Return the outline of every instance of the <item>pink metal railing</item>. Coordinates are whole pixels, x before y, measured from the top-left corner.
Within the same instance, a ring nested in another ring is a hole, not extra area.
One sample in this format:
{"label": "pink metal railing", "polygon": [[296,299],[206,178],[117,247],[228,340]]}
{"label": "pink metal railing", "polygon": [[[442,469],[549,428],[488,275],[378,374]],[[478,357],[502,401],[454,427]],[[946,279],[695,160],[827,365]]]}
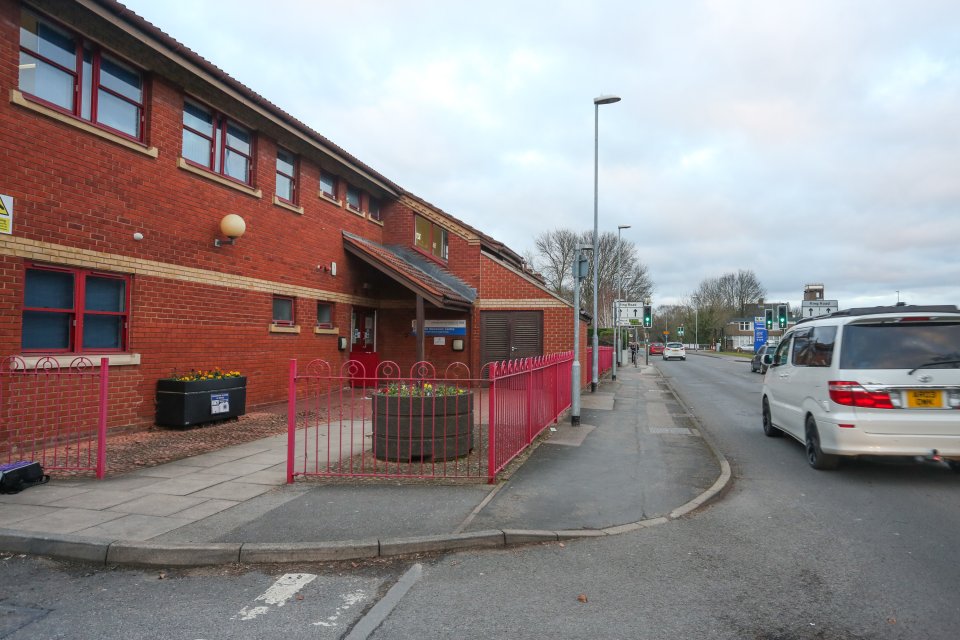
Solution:
{"label": "pink metal railing", "polygon": [[[602,376],[603,374],[612,369],[614,351],[613,347],[600,346],[598,349],[598,375]],[[592,372],[592,355],[593,351],[592,347],[587,347],[586,352],[586,360],[585,374],[588,379],[593,375],[588,372]]]}
{"label": "pink metal railing", "polygon": [[489,364],[490,391],[491,441],[488,453],[489,477],[492,481],[501,470],[530,444],[550,423],[554,422],[571,404],[571,366],[573,358],[572,351],[543,357]]}
{"label": "pink metal railing", "polygon": [[572,353],[487,365],[489,376],[473,379],[466,365],[454,362],[438,377],[431,363],[419,362],[403,377],[397,364],[383,361],[374,372],[367,373],[359,362],[349,361],[336,372],[326,361],[312,360],[301,373],[295,360],[290,363],[288,415],[288,483],[298,476],[355,477],[453,478],[494,481],[496,474],[570,405]]}
{"label": "pink metal railing", "polygon": [[0,362],[0,462],[27,460],[40,462],[45,470],[94,471],[97,478],[103,478],[105,471],[107,396],[109,375],[108,358],[102,358],[98,368],[87,358],[74,358],[66,368],[54,357],[42,357],[34,367],[28,368],[24,359],[13,355]]}

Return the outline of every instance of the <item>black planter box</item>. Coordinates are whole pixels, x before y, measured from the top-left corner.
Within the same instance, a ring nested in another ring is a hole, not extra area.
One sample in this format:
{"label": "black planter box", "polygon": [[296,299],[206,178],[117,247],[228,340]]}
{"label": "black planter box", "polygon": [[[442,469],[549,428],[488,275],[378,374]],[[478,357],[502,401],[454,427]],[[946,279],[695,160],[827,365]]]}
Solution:
{"label": "black planter box", "polygon": [[241,377],[196,381],[180,381],[169,379],[162,379],[157,381],[156,409],[156,424],[166,426],[187,426],[236,417],[245,414],[246,388],[246,377]]}

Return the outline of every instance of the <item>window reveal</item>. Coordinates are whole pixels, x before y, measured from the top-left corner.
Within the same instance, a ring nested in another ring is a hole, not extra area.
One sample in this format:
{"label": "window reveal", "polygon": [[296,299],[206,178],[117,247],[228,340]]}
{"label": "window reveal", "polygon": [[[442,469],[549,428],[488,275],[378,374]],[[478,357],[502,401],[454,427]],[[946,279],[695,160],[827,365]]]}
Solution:
{"label": "window reveal", "polygon": [[276,194],[278,198],[292,204],[296,203],[297,192],[296,185],[296,158],[293,154],[283,149],[278,149],[276,165]]}
{"label": "window reveal", "polygon": [[93,44],[80,37],[49,23],[26,10],[21,10],[19,88],[23,92],[69,114],[112,130],[139,141],[143,140],[144,98],[143,78],[140,71],[122,62]]}
{"label": "window reveal", "polygon": [[448,240],[447,231],[442,227],[420,216],[416,216],[415,225],[415,246],[427,253],[435,257],[444,261],[448,259]]}
{"label": "window reveal", "polygon": [[183,113],[183,144],[182,155],[188,161],[245,184],[251,184],[251,172],[253,152],[251,132],[223,115],[192,101],[185,101]]}
{"label": "window reveal", "polygon": [[117,352],[126,350],[129,319],[129,277],[80,269],[52,268],[35,266],[27,268],[25,276],[24,303],[22,317],[22,349],[26,352],[85,352],[94,351]]}

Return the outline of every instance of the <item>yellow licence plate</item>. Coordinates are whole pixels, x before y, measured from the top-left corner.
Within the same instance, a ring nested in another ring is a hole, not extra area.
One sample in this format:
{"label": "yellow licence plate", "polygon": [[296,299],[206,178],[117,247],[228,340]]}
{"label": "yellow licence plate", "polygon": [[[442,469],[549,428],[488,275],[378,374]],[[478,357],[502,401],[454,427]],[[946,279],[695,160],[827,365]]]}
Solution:
{"label": "yellow licence plate", "polygon": [[909,408],[942,408],[941,390],[907,390],[907,404]]}

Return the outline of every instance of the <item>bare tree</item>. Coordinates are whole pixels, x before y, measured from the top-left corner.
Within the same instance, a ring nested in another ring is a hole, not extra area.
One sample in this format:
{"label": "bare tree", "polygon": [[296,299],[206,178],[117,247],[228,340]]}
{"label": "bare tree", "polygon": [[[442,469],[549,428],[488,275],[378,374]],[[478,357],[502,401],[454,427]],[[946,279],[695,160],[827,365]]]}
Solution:
{"label": "bare tree", "polygon": [[741,317],[747,315],[747,308],[755,304],[766,295],[766,291],[752,270],[739,270],[736,274],[728,273],[716,278],[708,278],[702,281],[691,297],[691,302],[698,312],[698,325],[702,328],[704,337],[711,342],[720,341],[725,325],[735,316]]}
{"label": "bare tree", "polygon": [[[599,278],[598,283],[598,326],[613,326],[613,301],[622,296],[623,300],[640,301],[649,296],[653,287],[647,267],[639,260],[635,246],[612,232],[603,232],[598,239]],[[535,253],[531,258],[533,267],[543,275],[549,288],[566,299],[572,301],[572,272],[577,243],[593,245],[593,231],[585,231],[579,234],[566,229],[558,229],[541,233],[535,240]],[[589,267],[587,276],[581,283],[581,307],[592,313],[593,301],[593,255],[586,253]]]}
{"label": "bare tree", "polygon": [[566,297],[572,290],[572,270],[578,238],[575,232],[565,229],[557,229],[541,233],[535,239],[535,253],[532,257],[532,263],[535,269],[541,273],[545,279],[548,287],[557,294]]}

